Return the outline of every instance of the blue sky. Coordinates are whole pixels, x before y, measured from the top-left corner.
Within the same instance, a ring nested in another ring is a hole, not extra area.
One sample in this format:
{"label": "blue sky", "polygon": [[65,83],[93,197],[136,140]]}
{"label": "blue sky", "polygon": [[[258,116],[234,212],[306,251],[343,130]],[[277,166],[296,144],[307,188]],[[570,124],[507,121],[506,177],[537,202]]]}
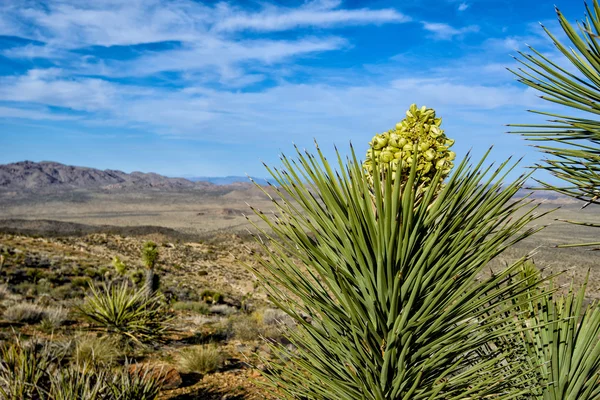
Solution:
{"label": "blue sky", "polygon": [[151,171],[173,176],[267,175],[259,160],[278,165],[278,153],[293,153],[292,143],[311,149],[314,137],[324,149],[331,149],[334,143],[344,150],[350,140],[362,154],[373,134],[392,128],[411,103],[434,107],[443,118],[447,136],[456,139],[454,149],[460,157],[471,148],[476,157],[495,144],[492,159],[499,161],[509,156],[525,157],[524,165],[533,164],[540,157],[517,136],[504,134],[507,124],[538,120],[524,110],[549,107],[504,69],[515,65],[510,55],[531,45],[554,59],[560,59],[537,22],[559,33],[554,4],[572,21],[583,18],[584,3],[576,0],[377,0],[253,1],[133,0],[62,0],[36,1],[0,0],[0,163],[49,160],[104,169]]}

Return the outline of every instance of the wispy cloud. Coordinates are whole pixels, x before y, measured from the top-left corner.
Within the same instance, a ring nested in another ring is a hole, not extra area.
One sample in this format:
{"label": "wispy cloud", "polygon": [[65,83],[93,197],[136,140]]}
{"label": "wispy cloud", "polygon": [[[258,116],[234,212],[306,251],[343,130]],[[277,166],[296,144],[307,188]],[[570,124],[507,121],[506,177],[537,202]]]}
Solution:
{"label": "wispy cloud", "polygon": [[247,62],[258,62],[262,64],[271,64],[295,57],[315,53],[334,50],[344,47],[347,43],[344,39],[337,37],[329,37],[327,38],[306,38],[294,41],[261,39],[255,40],[230,41],[212,38],[196,44],[183,46],[177,49],[157,52],[149,52],[131,61],[117,61],[106,64],[103,70],[99,72],[93,64],[88,71],[93,73],[97,71],[102,74],[113,76],[130,76],[149,75],[165,71],[187,71],[202,70],[208,68],[215,68],[224,79],[238,78],[239,74],[236,65]]}
{"label": "wispy cloud", "polygon": [[243,30],[264,31],[280,31],[304,27],[328,27],[356,25],[410,22],[411,18],[391,8],[375,10],[367,9],[359,9],[347,10],[333,9],[339,4],[333,3],[323,7],[315,7],[314,4],[309,3],[299,9],[291,9],[279,7],[268,7],[257,13],[249,13],[224,6],[220,8],[223,19],[214,25],[214,29],[221,31],[238,31]]}
{"label": "wispy cloud", "polygon": [[441,40],[450,40],[458,36],[462,36],[466,34],[471,33],[479,32],[479,27],[475,25],[472,25],[460,28],[455,28],[448,24],[444,23],[438,23],[426,22],[422,22],[424,29],[432,33],[435,38]]}
{"label": "wispy cloud", "polygon": [[469,8],[469,4],[465,2],[461,2],[458,7],[458,11],[462,12],[463,11],[467,10]]}

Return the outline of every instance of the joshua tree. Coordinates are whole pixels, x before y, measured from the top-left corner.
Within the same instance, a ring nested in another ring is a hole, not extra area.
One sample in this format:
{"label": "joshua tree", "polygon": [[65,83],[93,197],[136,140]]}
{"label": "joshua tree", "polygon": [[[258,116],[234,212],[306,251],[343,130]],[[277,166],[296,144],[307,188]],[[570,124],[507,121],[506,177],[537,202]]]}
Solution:
{"label": "joshua tree", "polygon": [[144,244],[142,251],[142,257],[146,270],[144,285],[146,296],[148,297],[152,296],[152,295],[157,288],[157,278],[154,271],[155,266],[159,258],[159,253],[157,244],[151,241],[149,241]]}

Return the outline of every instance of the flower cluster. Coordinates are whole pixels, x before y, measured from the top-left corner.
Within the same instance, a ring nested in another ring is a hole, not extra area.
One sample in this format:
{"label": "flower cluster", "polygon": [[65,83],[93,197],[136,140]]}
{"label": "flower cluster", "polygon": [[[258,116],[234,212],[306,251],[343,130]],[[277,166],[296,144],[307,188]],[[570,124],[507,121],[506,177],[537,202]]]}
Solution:
{"label": "flower cluster", "polygon": [[374,163],[381,170],[385,170],[389,167],[395,172],[401,167],[403,177],[407,177],[416,156],[417,162],[417,170],[421,181],[426,183],[432,179],[438,171],[442,170],[442,179],[448,175],[453,165],[456,154],[448,149],[454,144],[454,140],[447,138],[440,127],[442,119],[436,117],[434,110],[423,106],[419,109],[416,104],[412,104],[406,114],[406,118],[397,124],[395,128],[383,133],[375,135],[370,143],[363,166],[369,175],[373,174]]}

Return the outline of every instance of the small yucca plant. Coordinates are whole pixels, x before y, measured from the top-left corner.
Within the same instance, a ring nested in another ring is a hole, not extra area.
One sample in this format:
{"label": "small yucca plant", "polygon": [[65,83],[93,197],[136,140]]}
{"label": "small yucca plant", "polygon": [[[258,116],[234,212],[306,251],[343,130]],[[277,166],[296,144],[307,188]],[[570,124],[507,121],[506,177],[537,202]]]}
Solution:
{"label": "small yucca plant", "polygon": [[113,400],[153,400],[158,397],[160,390],[160,377],[152,376],[149,369],[143,369],[143,372],[132,372],[127,363],[124,368],[118,373],[114,374],[111,378],[106,380],[109,394],[108,399]]}
{"label": "small yucca plant", "polygon": [[99,289],[91,286],[90,293],[84,300],[83,304],[79,306],[79,313],[96,327],[112,334],[117,334],[138,344],[158,342],[163,340],[169,329],[169,322],[173,319],[161,295],[156,293],[148,298],[144,289],[136,290],[129,288],[126,282],[118,284],[103,284]]}
{"label": "small yucca plant", "polygon": [[432,177],[420,167],[418,156],[413,157],[410,169],[396,168],[394,175],[378,169],[378,163],[372,163],[367,176],[352,150],[350,159],[345,162],[339,157],[336,171],[317,148],[318,156],[298,151],[298,160],[282,159],[285,170],[268,169],[280,187],[272,187],[279,196],[273,200],[277,213],[273,219],[257,211],[270,230],[260,230],[269,240],[263,243],[270,257],[254,270],[274,303],[296,320],[298,327],[287,333],[296,350],[280,346],[278,362],[271,363],[267,378],[283,399],[358,399],[389,400],[513,398],[530,393],[532,385],[537,384],[516,352],[522,348],[496,344],[514,337],[520,328],[512,304],[529,286],[518,278],[520,263],[487,279],[476,279],[484,266],[508,247],[538,230],[523,228],[536,218],[524,199],[514,201],[513,196],[526,180],[525,176],[505,185],[501,178],[510,170],[505,162],[496,170],[482,168],[483,160],[472,169],[464,159],[445,183],[441,178],[449,172],[440,167]]}
{"label": "small yucca plant", "polygon": [[83,366],[75,367],[66,366],[57,370],[50,378],[50,387],[48,399],[53,400],[112,400],[108,395],[108,387],[106,383],[107,371],[87,365]]}
{"label": "small yucca plant", "polygon": [[0,399],[7,400],[38,399],[42,399],[46,398],[46,390],[49,385],[49,381],[56,358],[49,350],[47,346],[34,342],[24,343],[17,337],[15,343],[3,346],[0,350]]}

